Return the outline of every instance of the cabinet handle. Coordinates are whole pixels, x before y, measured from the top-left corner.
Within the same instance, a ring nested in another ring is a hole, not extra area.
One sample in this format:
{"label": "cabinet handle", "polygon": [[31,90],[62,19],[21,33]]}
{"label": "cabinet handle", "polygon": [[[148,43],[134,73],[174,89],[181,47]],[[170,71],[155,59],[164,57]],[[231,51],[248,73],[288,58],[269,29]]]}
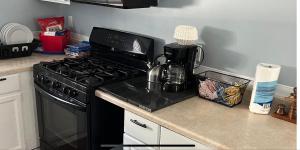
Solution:
{"label": "cabinet handle", "polygon": [[4,81],[8,79],[5,78],[0,78],[0,81]]}
{"label": "cabinet handle", "polygon": [[130,119],[130,121],[139,126],[145,128],[147,128],[147,125],[145,124],[143,124],[136,120]]}

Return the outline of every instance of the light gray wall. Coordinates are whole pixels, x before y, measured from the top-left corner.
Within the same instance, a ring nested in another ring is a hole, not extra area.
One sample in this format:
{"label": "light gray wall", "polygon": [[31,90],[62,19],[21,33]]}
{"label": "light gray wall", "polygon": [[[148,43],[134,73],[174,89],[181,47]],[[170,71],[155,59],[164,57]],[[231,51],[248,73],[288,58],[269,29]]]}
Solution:
{"label": "light gray wall", "polygon": [[79,33],[89,35],[93,26],[101,26],[136,32],[163,39],[168,43],[175,41],[172,37],[175,26],[181,24],[185,24],[197,26],[200,32],[200,40],[206,44],[206,59],[204,65],[215,68],[248,76],[253,77],[255,73],[256,65],[261,62],[273,63],[283,65],[279,83],[291,86],[296,86],[296,0],[197,0],[160,0],[159,7],[147,9],[125,10],[98,6],[79,4],[74,3],[70,6],[62,6],[65,16],[72,15],[75,23],[74,30]]}
{"label": "light gray wall", "polygon": [[2,0],[0,6],[0,27],[1,27],[5,24],[11,22],[15,22],[23,24],[27,26],[32,30],[34,31],[39,30],[36,19],[40,17],[44,17],[60,15],[61,13],[58,4],[55,4],[46,2],[42,2],[39,0]]}

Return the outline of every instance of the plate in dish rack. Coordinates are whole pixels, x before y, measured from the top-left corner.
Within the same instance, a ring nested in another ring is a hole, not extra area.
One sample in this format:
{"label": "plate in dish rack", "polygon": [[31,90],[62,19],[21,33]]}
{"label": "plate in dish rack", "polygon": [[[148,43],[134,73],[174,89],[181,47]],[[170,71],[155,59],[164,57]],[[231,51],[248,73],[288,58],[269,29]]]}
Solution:
{"label": "plate in dish rack", "polygon": [[23,25],[19,24],[14,24],[10,26],[9,26],[6,31],[4,37],[5,35],[5,43],[8,45],[14,44],[27,43],[31,43],[33,40],[33,34],[29,28]]}
{"label": "plate in dish rack", "polygon": [[8,45],[24,43],[29,43],[33,41],[33,34],[29,28],[23,25],[16,23],[9,23],[2,28],[1,32],[2,36],[1,35],[1,40],[3,43],[4,44]]}
{"label": "plate in dish rack", "polygon": [[4,38],[6,30],[6,29],[14,23],[7,23],[9,24],[4,25],[1,30],[1,34],[0,39],[4,45],[5,43],[6,45],[5,40],[5,36]]}

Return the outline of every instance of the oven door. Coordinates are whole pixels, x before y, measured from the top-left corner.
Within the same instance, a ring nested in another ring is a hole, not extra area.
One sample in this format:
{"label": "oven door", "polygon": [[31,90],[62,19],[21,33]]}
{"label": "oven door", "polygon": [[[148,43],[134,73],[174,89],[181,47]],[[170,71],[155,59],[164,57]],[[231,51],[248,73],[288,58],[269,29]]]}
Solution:
{"label": "oven door", "polygon": [[83,150],[87,149],[88,143],[87,136],[87,111],[86,107],[73,103],[52,95],[41,88],[37,85],[35,85],[36,93],[37,106],[38,120],[41,149],[43,150],[47,149],[56,150]]}

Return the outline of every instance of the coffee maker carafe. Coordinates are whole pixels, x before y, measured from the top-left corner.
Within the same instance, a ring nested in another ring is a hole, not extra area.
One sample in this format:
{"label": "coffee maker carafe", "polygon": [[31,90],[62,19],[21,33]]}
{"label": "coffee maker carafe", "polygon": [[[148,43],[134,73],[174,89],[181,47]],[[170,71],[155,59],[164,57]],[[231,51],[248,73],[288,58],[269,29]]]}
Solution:
{"label": "coffee maker carafe", "polygon": [[164,55],[166,58],[166,64],[164,65],[164,69],[162,73],[163,83],[163,89],[164,91],[173,92],[179,92],[191,87],[194,82],[193,70],[194,68],[195,58],[198,51],[198,47],[195,45],[180,45],[177,43],[170,43],[172,44],[165,45],[164,48]]}

